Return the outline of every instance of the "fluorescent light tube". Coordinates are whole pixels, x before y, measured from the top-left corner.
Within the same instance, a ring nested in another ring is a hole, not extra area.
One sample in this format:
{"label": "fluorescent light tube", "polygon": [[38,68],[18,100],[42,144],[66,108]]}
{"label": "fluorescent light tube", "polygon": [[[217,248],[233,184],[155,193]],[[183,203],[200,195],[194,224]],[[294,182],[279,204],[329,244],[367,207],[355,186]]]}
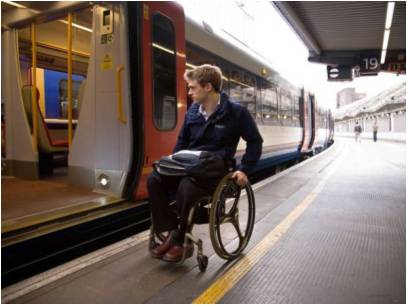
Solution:
{"label": "fluorescent light tube", "polygon": [[389,29],[391,28],[393,16],[395,4],[394,2],[388,2],[386,18],[385,25],[385,29]]}

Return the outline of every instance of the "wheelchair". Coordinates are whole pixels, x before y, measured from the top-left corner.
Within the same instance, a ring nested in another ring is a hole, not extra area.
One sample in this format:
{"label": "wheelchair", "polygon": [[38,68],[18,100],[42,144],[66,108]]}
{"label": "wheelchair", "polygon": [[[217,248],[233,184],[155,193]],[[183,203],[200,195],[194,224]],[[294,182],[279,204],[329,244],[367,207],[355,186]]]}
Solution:
{"label": "wheelchair", "polygon": [[[255,199],[253,191],[249,182],[243,187],[238,186],[232,178],[232,173],[229,173],[221,179],[213,195],[201,198],[194,204],[189,213],[187,224],[187,229],[184,241],[184,251],[183,256],[179,264],[182,264],[186,258],[186,245],[191,242],[198,247],[197,256],[196,255],[199,268],[201,272],[205,271],[208,265],[208,258],[203,252],[203,244],[202,240],[194,235],[192,231],[195,224],[204,224],[209,223],[209,230],[211,242],[215,252],[221,258],[229,261],[238,257],[244,250],[248,244],[252,233],[255,221]],[[163,233],[159,234],[155,233],[152,225],[150,229],[149,244],[150,250],[157,246],[158,242],[163,242],[166,236]],[[230,234],[232,227],[237,235],[231,239]],[[227,246],[226,243],[236,239],[238,239],[237,245],[233,242]],[[244,199],[244,193],[247,193]],[[225,233],[225,226],[227,231]]]}

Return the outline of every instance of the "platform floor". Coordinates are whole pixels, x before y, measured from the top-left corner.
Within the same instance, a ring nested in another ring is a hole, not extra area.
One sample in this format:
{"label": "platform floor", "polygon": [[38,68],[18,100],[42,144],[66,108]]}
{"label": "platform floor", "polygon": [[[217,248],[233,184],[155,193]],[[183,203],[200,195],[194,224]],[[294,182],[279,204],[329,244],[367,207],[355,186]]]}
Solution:
{"label": "platform floor", "polygon": [[250,244],[242,257],[232,263],[227,263],[212,253],[206,226],[198,226],[197,230],[204,240],[204,251],[211,255],[207,271],[200,274],[194,257],[181,266],[150,258],[147,249],[147,234],[144,233],[56,269],[2,290],[2,301],[17,303],[240,303],[405,303],[406,237],[406,190],[405,145],[394,143],[374,143],[368,140],[358,144],[352,140],[341,139],[327,151],[269,179],[256,185],[256,224]]}

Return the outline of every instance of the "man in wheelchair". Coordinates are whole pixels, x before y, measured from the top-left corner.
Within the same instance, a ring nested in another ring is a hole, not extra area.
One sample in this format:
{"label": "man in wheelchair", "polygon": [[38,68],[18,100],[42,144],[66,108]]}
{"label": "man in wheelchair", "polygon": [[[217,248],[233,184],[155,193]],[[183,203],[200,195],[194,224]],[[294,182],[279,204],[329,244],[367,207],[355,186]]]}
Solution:
{"label": "man in wheelchair", "polygon": [[[170,232],[164,241],[151,250],[152,257],[171,262],[177,262],[182,259],[184,251],[183,243],[187,228],[187,220],[189,212],[196,201],[213,193],[222,177],[231,169],[240,137],[247,142],[245,151],[238,169],[232,168],[234,171],[232,177],[239,186],[244,186],[248,181],[247,176],[257,163],[261,155],[263,140],[251,115],[245,107],[233,101],[228,95],[221,91],[222,85],[222,72],[218,67],[210,65],[202,65],[185,72],[184,77],[188,85],[188,93],[194,101],[185,116],[184,123],[180,132],[173,153],[183,150],[207,151],[221,158],[225,164],[224,171],[219,171],[219,175],[204,177],[205,175],[193,177],[189,176],[181,177],[161,175],[156,170],[149,176],[147,184],[151,207],[153,228],[155,233]],[[176,192],[176,214],[169,206],[171,192]],[[193,245],[189,244],[185,250],[186,258],[193,256]]]}

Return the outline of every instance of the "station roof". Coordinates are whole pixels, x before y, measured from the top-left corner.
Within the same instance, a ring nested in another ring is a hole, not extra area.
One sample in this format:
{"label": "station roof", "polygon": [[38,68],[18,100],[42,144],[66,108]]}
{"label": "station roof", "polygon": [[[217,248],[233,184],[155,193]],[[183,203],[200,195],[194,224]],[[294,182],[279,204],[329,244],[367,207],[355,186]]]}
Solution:
{"label": "station roof", "polygon": [[[370,58],[374,55],[380,58],[383,42],[388,1],[298,1],[286,2],[274,1],[273,4],[290,25],[307,47],[309,51],[309,61],[334,65],[343,65],[352,67],[361,64],[361,58],[366,55]],[[390,33],[385,64],[381,65],[380,70],[391,70],[390,63],[404,63],[404,74],[405,69],[406,29],[406,1],[395,2],[394,13]],[[403,73],[403,71],[391,71],[394,72]]]}

